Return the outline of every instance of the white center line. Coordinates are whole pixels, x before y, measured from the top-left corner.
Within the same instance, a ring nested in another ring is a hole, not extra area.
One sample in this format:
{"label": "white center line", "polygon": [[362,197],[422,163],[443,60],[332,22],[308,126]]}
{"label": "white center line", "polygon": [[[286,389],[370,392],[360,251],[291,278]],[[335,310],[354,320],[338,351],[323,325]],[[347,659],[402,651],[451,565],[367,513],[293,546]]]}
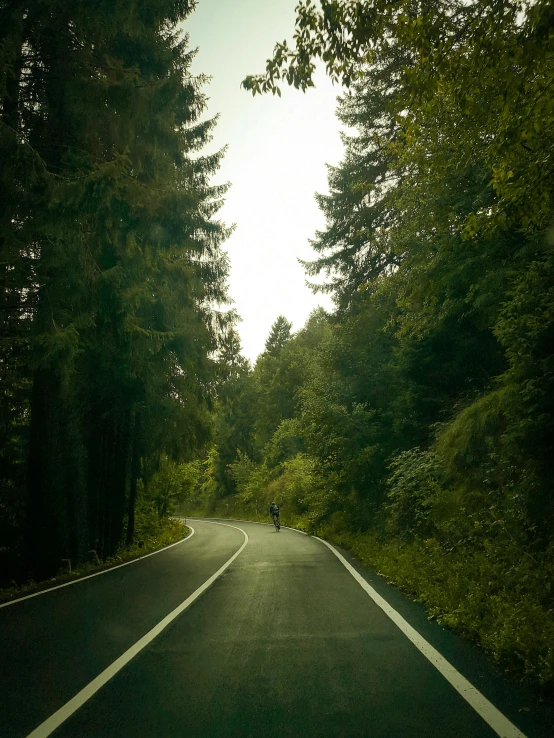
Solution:
{"label": "white center line", "polygon": [[244,542],[234,555],[229,559],[208,579],[186,599],[94,679],[64,705],[29,734],[27,738],[47,738],[66,720],[86,702],[133,658],[150,643],[176,618],[192,604],[224,572],[246,547],[249,539],[247,533],[239,527],[221,523],[214,523],[239,530],[244,534]]}
{"label": "white center line", "polygon": [[464,677],[402,617],[384,598],[380,596],[334,547],[324,540],[313,536],[330,549],[364,590],[414,645],[430,662],[464,699],[482,718],[500,738],[527,738],[524,734],[512,723],[477,689]]}

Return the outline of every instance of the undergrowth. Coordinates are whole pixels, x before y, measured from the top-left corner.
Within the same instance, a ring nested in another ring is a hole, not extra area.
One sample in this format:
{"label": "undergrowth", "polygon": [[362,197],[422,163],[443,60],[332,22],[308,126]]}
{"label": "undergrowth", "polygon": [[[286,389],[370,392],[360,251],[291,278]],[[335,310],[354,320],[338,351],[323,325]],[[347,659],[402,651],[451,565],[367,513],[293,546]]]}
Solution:
{"label": "undergrowth", "polygon": [[322,531],[324,537],[349,550],[363,563],[414,599],[423,603],[432,619],[475,642],[505,670],[529,684],[551,691],[554,683],[554,612],[543,605],[530,586],[526,591],[508,570],[500,574],[494,561],[483,552],[444,552],[435,540],[405,542],[395,539],[383,541],[374,533],[357,534],[341,532]]}

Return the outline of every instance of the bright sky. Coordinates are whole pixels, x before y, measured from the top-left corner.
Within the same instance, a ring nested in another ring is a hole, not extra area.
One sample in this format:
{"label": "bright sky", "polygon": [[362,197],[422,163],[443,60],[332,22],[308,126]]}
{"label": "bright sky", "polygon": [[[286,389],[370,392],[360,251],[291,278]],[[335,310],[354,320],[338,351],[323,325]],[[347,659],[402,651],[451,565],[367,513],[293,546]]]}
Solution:
{"label": "bright sky", "polygon": [[236,230],[225,245],[231,261],[230,292],[242,321],[239,326],[244,355],[253,361],[262,350],[272,324],[281,313],[293,323],[293,330],[301,329],[310,312],[319,305],[331,308],[329,297],[313,294],[305,284],[306,276],[297,258],[312,260],[314,253],[308,242],[325,221],[314,200],[314,192],[328,192],[326,163],[337,164],[341,159],[343,150],[339,135],[340,125],[334,114],[339,87],[333,86],[323,73],[316,79],[316,87],[305,94],[283,85],[281,98],[266,95],[253,97],[239,86],[246,74],[262,72],[276,42],[293,37],[296,0],[199,0],[197,8],[185,23],[192,47],[200,47],[191,72],[208,74],[214,79],[203,89],[210,98],[208,116],[221,115],[210,150],[228,145],[228,149],[215,183],[228,182],[232,184],[219,217],[228,224],[236,224]]}

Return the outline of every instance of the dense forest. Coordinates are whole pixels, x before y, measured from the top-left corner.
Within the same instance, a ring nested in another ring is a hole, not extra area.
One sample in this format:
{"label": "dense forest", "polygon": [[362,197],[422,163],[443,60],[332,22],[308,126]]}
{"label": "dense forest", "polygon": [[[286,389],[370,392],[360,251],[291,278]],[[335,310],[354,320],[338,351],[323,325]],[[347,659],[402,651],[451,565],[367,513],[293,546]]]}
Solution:
{"label": "dense forest", "polygon": [[178,26],[195,6],[187,0],[127,0],[112,2],[51,0],[37,3],[12,0],[0,3],[0,204],[0,292],[1,310],[0,409],[0,585],[53,576],[64,558],[78,563],[93,553],[104,560],[134,538],[137,513],[150,520],[167,512],[167,495],[157,479],[167,460],[192,460],[211,436],[214,389],[224,368],[220,355],[234,318],[219,307],[226,304],[227,259],[220,247],[227,230],[214,218],[226,189],[209,185],[221,157],[200,155],[215,121],[199,122],[206,100],[201,90],[204,78],[190,76],[191,53]]}
{"label": "dense forest", "polygon": [[215,217],[225,189],[209,185],[221,157],[200,155],[214,122],[201,122],[203,79],[190,76],[191,53],[176,27],[195,6],[187,0],[139,0],[30,3],[0,1],[0,203],[0,322],[0,570],[5,581],[52,576],[63,557],[77,562],[93,549],[104,559],[134,540],[137,514],[169,515],[179,503],[183,512],[265,519],[272,498],[281,505],[283,521],[350,547],[358,556],[427,605],[430,615],[475,639],[498,660],[535,684],[554,685],[554,5],[551,0],[399,0],[323,0],[298,4],[294,49],[279,43],[263,74],[243,81],[247,91],[280,94],[280,81],[308,91],[317,61],[345,88],[337,114],[346,127],[343,161],[329,170],[329,193],[316,196],[327,226],[313,238],[314,260],[304,265],[309,279],[335,299],[333,311],[316,310],[296,333],[285,316],[277,317],[254,368],[242,355],[233,312],[225,312],[227,263],[221,248],[227,230]]}
{"label": "dense forest", "polygon": [[341,98],[337,115],[347,128],[343,161],[329,170],[329,194],[316,196],[327,226],[314,237],[315,260],[305,265],[308,275],[334,296],[335,310],[314,312],[302,329],[293,334],[285,316],[279,316],[253,369],[236,353],[227,360],[234,368],[218,397],[215,443],[205,458],[183,467],[184,510],[265,520],[270,500],[280,503],[284,523],[324,535],[353,549],[360,557],[427,604],[430,615],[478,640],[495,657],[533,682],[552,686],[554,675],[554,121],[554,5],[550,2],[376,2],[305,2],[297,10],[296,50],[279,43],[264,75],[244,80],[252,92],[278,92],[279,80],[307,89],[318,57],[349,90]]}

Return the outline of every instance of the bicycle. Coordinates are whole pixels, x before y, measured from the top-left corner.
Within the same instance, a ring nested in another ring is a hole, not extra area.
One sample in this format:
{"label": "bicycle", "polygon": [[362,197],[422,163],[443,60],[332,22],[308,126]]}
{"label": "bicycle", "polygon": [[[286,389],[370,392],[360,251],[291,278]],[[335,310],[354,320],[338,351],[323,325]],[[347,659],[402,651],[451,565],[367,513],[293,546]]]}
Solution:
{"label": "bicycle", "polygon": [[275,526],[276,532],[279,532],[280,530],[280,523],[279,516],[275,514],[273,517],[274,524]]}

